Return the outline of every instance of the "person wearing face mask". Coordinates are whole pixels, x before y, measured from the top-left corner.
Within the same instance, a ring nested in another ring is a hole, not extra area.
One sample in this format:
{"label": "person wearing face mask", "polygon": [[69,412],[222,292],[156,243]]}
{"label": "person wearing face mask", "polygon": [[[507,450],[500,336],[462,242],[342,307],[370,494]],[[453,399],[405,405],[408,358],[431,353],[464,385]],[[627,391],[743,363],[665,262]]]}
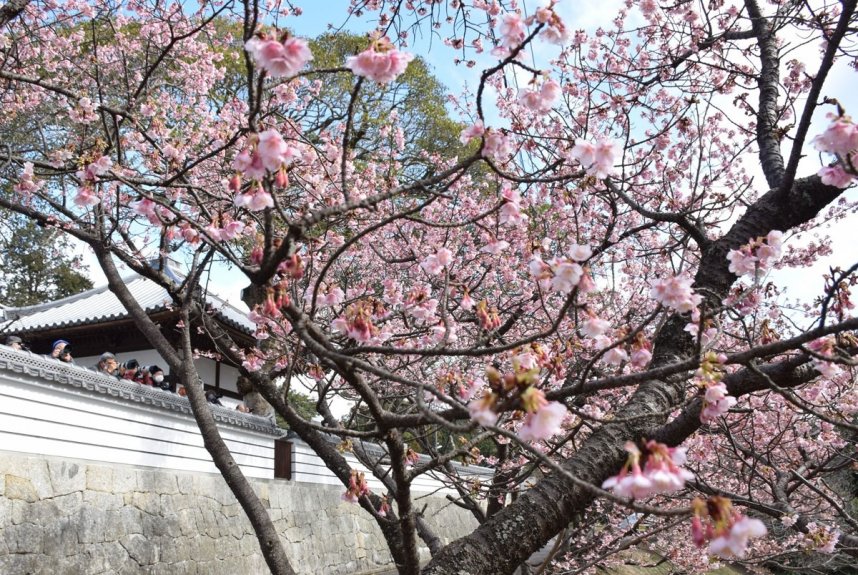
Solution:
{"label": "person wearing face mask", "polygon": [[153,386],[158,387],[165,390],[169,390],[169,383],[165,379],[165,375],[163,371],[158,365],[149,366],[147,370],[151,379]]}

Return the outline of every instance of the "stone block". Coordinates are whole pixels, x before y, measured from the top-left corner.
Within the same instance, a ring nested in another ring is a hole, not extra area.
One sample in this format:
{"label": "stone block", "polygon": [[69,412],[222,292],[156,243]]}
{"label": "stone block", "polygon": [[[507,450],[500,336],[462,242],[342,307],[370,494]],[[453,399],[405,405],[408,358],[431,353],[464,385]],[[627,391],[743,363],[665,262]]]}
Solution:
{"label": "stone block", "polygon": [[196,515],[193,509],[183,509],[176,513],[178,527],[182,535],[187,537],[197,533]]}
{"label": "stone block", "polygon": [[61,516],[69,517],[78,511],[83,504],[84,500],[83,492],[77,491],[68,494],[56,497],[51,500],[56,506],[57,509]]}
{"label": "stone block", "polygon": [[11,505],[9,513],[10,524],[15,525],[23,523],[28,521],[30,513],[29,510],[31,504],[23,500],[12,500],[8,500]]}
{"label": "stone block", "polygon": [[137,474],[135,469],[131,468],[116,466],[118,467],[113,468],[113,492],[119,494],[137,491]]}
{"label": "stone block", "polygon": [[114,488],[114,472],[112,468],[98,465],[88,465],[86,469],[86,489],[92,491],[113,492]]}
{"label": "stone block", "polygon": [[57,521],[49,524],[44,527],[44,551],[48,556],[64,558],[77,554],[78,542],[77,527],[67,516]]}
{"label": "stone block", "polygon": [[181,474],[177,476],[177,487],[180,493],[185,494],[189,494],[194,493],[194,476],[187,474]]}
{"label": "stone block", "polygon": [[96,508],[105,511],[111,509],[120,509],[125,504],[123,500],[123,495],[112,493],[96,491],[83,491],[83,505]]}
{"label": "stone block", "polygon": [[118,541],[125,550],[130,558],[140,566],[145,566],[152,565],[158,562],[160,557],[158,542],[137,534],[132,534],[122,538]]}
{"label": "stone block", "polygon": [[154,482],[153,489],[156,493],[163,494],[175,494],[179,493],[178,481],[175,475],[169,472],[154,472]]}
{"label": "stone block", "polygon": [[31,481],[28,477],[10,474],[5,474],[5,495],[8,499],[15,500],[20,500],[32,503],[40,499],[39,494]]}
{"label": "stone block", "polygon": [[160,536],[165,535],[165,527],[163,523],[163,520],[160,516],[143,513],[141,518],[142,528],[142,535],[149,538],[159,537]]}
{"label": "stone block", "polygon": [[0,573],[17,574],[25,574],[36,573],[38,569],[38,555],[5,554],[0,557]]}
{"label": "stone block", "polygon": [[135,492],[132,497],[132,505],[144,512],[154,515],[159,514],[161,509],[161,499],[157,492],[143,492]]}
{"label": "stone block", "polygon": [[84,466],[76,462],[60,461],[52,461],[48,461],[48,472],[54,496],[63,495],[83,490],[86,486],[86,474]]}
{"label": "stone block", "polygon": [[39,525],[32,523],[24,523],[17,525],[11,525],[6,527],[4,531],[4,541],[10,553],[25,554],[42,554],[44,546],[44,531]]}
{"label": "stone block", "polygon": [[143,534],[143,526],[142,522],[143,518],[143,514],[138,508],[131,506],[124,506],[118,510],[119,518],[123,526],[124,534]]}

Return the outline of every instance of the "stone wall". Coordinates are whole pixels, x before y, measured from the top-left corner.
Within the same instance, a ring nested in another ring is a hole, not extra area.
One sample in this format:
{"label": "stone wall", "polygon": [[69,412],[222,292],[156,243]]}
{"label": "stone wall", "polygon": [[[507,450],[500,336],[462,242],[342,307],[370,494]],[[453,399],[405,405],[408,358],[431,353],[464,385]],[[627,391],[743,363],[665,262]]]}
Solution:
{"label": "stone wall", "polygon": [[[0,573],[68,575],[88,574],[241,575],[268,572],[249,523],[220,475],[181,472],[0,452]],[[252,479],[257,492],[268,507],[298,574],[329,575],[384,572],[390,567],[390,557],[376,524],[358,506],[341,501],[342,488],[269,480]],[[446,542],[472,531],[476,523],[468,513],[439,498],[418,499],[418,506],[428,505],[425,515]]]}

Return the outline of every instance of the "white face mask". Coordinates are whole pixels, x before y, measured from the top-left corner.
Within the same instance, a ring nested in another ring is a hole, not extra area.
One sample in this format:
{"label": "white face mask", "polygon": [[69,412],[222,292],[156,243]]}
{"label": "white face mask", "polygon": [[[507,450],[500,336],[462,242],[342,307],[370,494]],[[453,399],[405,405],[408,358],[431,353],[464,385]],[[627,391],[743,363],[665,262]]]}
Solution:
{"label": "white face mask", "polygon": [[164,378],[165,377],[161,374],[153,376],[153,380],[157,383],[159,383],[163,382]]}

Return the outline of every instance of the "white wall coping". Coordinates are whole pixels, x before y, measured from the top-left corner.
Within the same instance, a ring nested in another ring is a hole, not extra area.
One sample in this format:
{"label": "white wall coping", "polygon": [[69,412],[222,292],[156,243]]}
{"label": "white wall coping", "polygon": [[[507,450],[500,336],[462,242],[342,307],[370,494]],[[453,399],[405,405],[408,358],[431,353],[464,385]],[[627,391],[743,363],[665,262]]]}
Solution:
{"label": "white wall coping", "polygon": [[[0,375],[25,376],[38,379],[40,384],[70,391],[98,394],[110,400],[122,403],[130,402],[146,405],[155,410],[161,410],[193,416],[188,399],[171,392],[126,380],[121,380],[78,365],[64,363],[52,358],[25,351],[19,351],[0,344]],[[244,413],[209,403],[214,419],[222,424],[241,428],[279,438],[285,431],[278,427],[272,419]]]}

